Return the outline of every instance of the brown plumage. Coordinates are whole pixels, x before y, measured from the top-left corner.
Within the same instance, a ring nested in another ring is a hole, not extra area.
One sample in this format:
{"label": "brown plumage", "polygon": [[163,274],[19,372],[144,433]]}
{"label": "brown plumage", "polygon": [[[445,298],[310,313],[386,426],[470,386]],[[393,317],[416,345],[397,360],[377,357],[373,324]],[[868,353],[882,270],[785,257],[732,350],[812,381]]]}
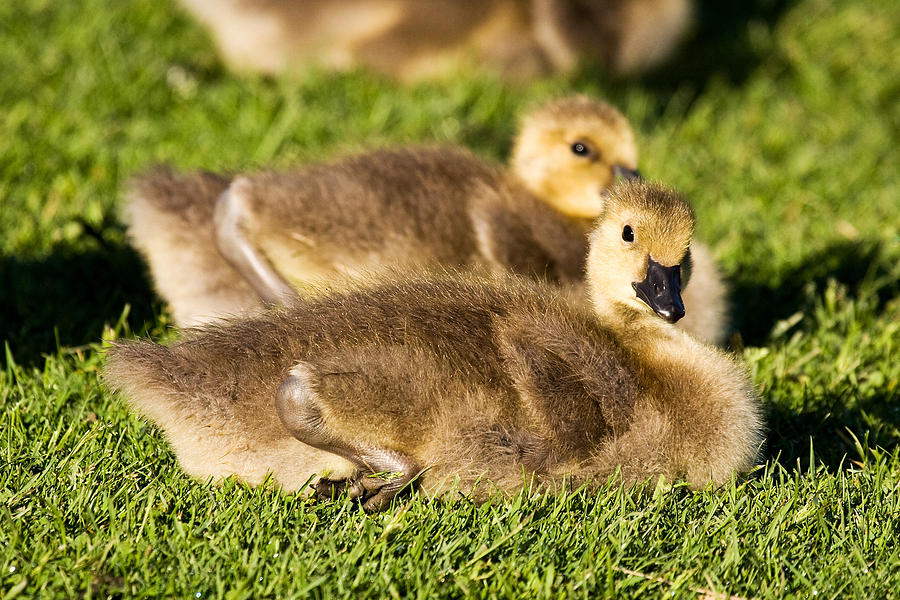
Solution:
{"label": "brown plumage", "polygon": [[[652,476],[684,478],[694,486],[720,482],[752,465],[762,439],[759,400],[744,370],[730,356],[695,340],[656,316],[678,301],[677,277],[688,250],[693,224],[691,210],[678,195],[657,185],[636,183],[615,187],[591,236],[588,277],[594,310],[568,302],[557,286],[514,276],[483,278],[473,274],[397,276],[363,287],[297,300],[292,306],[187,332],[184,340],[168,348],[145,342],[122,342],[111,349],[103,378],[165,432],[186,472],[199,478],[233,476],[258,484],[269,471],[284,488],[297,489],[315,473],[327,475],[316,484],[320,494],[345,487],[371,510],[382,508],[398,490],[417,476],[426,491],[441,492],[455,481],[467,491],[482,477],[504,492],[520,488],[525,477],[551,487],[567,476],[572,481],[602,482],[619,468],[626,484]],[[656,286],[646,301],[637,297],[650,281]],[[393,478],[372,477],[385,472],[396,474]]]}
{"label": "brown plumage", "polygon": [[236,313],[261,305],[258,294],[234,268],[225,261],[215,246],[215,233],[212,224],[216,199],[228,188],[229,179],[223,176],[203,172],[180,175],[161,169],[132,181],[123,216],[129,225],[129,237],[147,261],[157,290],[173,307],[175,319],[179,324],[190,325],[210,320],[217,315]]}
{"label": "brown plumage", "polygon": [[334,69],[346,69],[361,65],[403,80],[439,77],[476,69],[496,72],[510,79],[526,79],[558,71],[571,71],[583,57],[601,62],[613,73],[624,75],[638,72],[667,59],[691,23],[691,0],[481,0],[475,3],[462,0],[217,0],[181,0],[184,5],[212,30],[225,59],[235,68],[274,74],[311,65]]}
{"label": "brown plumage", "polygon": [[[293,294],[291,288],[310,289],[326,281],[387,269],[473,268],[538,277],[577,291],[582,285],[587,232],[603,205],[603,194],[618,174],[633,175],[638,155],[627,120],[611,106],[579,96],[549,102],[526,116],[514,148],[510,174],[459,148],[418,148],[376,151],[282,173],[258,173],[228,180],[207,174],[177,175],[163,169],[136,179],[125,211],[134,245],[146,256],[160,294],[171,303],[176,321],[185,327],[200,324],[218,315],[255,309]],[[693,279],[702,283],[686,288],[688,330],[719,343],[724,329],[724,287],[704,248],[696,248],[698,262]]]}

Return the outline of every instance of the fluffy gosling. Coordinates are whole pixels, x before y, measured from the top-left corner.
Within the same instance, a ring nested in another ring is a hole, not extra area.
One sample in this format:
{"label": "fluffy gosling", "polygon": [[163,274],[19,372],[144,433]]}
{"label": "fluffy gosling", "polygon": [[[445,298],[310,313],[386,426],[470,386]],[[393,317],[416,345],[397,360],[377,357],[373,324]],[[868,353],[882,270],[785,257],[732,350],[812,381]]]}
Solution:
{"label": "fluffy gosling", "polygon": [[732,356],[696,340],[672,325],[685,311],[680,295],[681,266],[687,260],[693,225],[692,211],[681,197],[664,187],[635,182],[612,189],[590,239],[587,278],[593,309],[569,302],[559,288],[527,277],[481,278],[475,275],[409,276],[363,288],[295,300],[291,306],[195,330],[170,348],[147,342],[122,342],[110,349],[103,378],[141,413],[164,430],[186,472],[198,478],[235,476],[256,485],[270,472],[285,489],[296,489],[315,474],[324,475],[315,486],[322,495],[346,488],[369,510],[384,509],[399,490],[413,483],[435,494],[454,484],[477,494],[490,486],[475,486],[481,478],[502,491],[513,492],[529,479],[550,487],[564,479],[599,483],[618,470],[625,484],[653,477],[687,480],[693,487],[721,483],[752,465],[762,442],[762,420],[758,396],[744,369]]}

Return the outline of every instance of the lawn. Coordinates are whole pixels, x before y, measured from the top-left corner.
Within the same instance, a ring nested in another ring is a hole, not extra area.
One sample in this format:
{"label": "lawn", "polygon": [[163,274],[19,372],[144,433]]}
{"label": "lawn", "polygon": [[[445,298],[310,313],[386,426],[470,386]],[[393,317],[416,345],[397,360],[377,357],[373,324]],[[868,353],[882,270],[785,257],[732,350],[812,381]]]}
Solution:
{"label": "lawn", "polygon": [[[697,34],[671,66],[636,81],[610,81],[589,65],[573,75],[516,87],[482,75],[405,88],[364,71],[338,75],[316,72],[274,80],[228,73],[205,32],[168,1],[19,0],[0,3],[0,339],[5,343],[0,372],[0,597],[457,597],[708,597],[900,598],[900,38],[900,4],[892,0],[732,0],[702,4]],[[633,121],[641,146],[641,171],[684,192],[696,206],[699,238],[712,246],[733,289],[734,349],[742,353],[764,398],[770,431],[759,469],[721,489],[638,493],[609,486],[596,493],[551,496],[529,493],[480,505],[461,497],[408,499],[385,513],[368,517],[350,503],[325,503],[232,482],[216,487],[183,476],[159,432],[133,415],[98,383],[103,335],[175,337],[166,307],[154,294],[142,261],[128,245],[118,211],[127,178],[161,161],[183,169],[236,170],[322,159],[357,149],[415,141],[461,143],[494,160],[504,160],[519,112],[544,98],[573,90],[609,98]]]}

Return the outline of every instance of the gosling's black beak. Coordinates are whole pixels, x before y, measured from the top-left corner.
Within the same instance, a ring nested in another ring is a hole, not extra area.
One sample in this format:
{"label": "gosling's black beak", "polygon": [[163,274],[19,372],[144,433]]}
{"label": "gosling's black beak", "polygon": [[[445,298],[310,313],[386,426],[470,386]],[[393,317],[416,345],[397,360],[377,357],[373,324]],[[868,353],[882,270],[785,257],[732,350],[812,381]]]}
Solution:
{"label": "gosling's black beak", "polygon": [[621,165],[613,165],[613,172],[616,177],[621,177],[626,180],[642,180],[642,177],[639,171],[625,167]]}
{"label": "gosling's black beak", "polygon": [[685,310],[681,296],[680,273],[680,265],[665,267],[650,258],[645,280],[639,283],[634,281],[632,285],[638,297],[654,310],[660,317],[670,323],[675,323],[685,315]]}

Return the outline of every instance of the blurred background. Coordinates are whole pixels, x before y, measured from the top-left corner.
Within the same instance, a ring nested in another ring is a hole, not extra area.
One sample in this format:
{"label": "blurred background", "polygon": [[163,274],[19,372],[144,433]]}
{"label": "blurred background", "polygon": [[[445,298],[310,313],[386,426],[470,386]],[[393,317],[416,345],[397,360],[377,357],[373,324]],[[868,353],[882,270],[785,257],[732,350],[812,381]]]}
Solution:
{"label": "blurred background", "polygon": [[439,77],[478,70],[491,71],[509,80],[526,80],[556,72],[568,72],[584,60],[595,61],[616,75],[631,75],[666,61],[693,24],[692,0],[484,0],[476,3],[460,0],[182,0],[185,7],[210,28],[225,59],[237,69],[278,74],[287,70],[300,71],[312,64],[339,70],[361,66],[405,80]]}

